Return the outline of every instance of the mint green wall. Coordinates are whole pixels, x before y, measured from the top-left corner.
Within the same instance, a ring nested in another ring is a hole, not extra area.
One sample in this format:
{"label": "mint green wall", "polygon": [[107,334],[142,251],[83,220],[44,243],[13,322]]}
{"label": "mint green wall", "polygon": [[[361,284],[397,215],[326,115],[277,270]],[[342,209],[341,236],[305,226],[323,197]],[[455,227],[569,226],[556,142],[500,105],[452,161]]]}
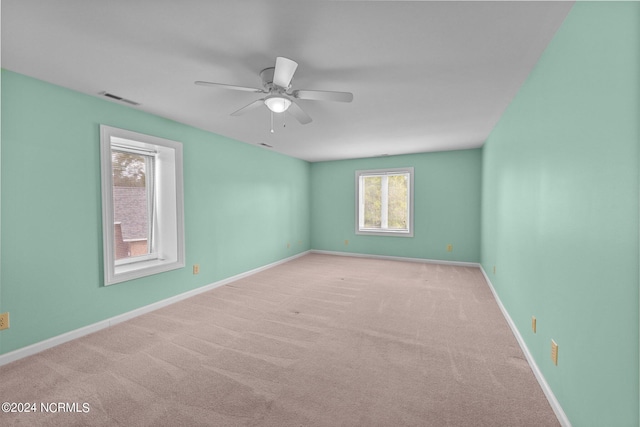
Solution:
{"label": "mint green wall", "polygon": [[[311,167],[312,211],[311,241],[313,249],[345,252],[453,261],[480,262],[480,223],[481,149],[443,152],[313,163]],[[414,166],[414,209],[414,237],[367,236],[355,234],[355,170],[376,169]],[[453,252],[446,252],[447,244],[453,244]]]}
{"label": "mint green wall", "polygon": [[[638,426],[639,338],[638,262],[640,101],[640,3],[577,2],[529,77],[491,134],[483,149],[482,240],[482,264],[559,402],[574,426]],[[550,360],[550,339],[559,344],[559,364],[555,367]],[[533,335],[530,324],[532,314],[537,317],[538,333]]]}
{"label": "mint green wall", "polygon": [[[2,75],[1,231],[0,312],[11,312],[11,328],[0,333],[1,354],[310,249],[472,262],[480,260],[550,386],[574,426],[637,426],[639,422],[639,223],[640,3],[578,2],[482,149],[330,162],[307,163],[3,70]],[[102,259],[98,125],[102,123],[184,142],[187,268],[108,287],[102,287]],[[416,183],[415,238],[355,236],[354,170],[414,166]],[[551,338],[560,345],[559,365],[554,367],[549,358]],[[538,317],[538,334],[530,332],[531,315]],[[200,263],[201,274],[193,277],[190,264]],[[452,253],[445,252],[448,243],[455,245]]]}
{"label": "mint green wall", "polygon": [[[296,254],[309,249],[310,164],[106,101],[2,70],[2,171],[1,214],[2,226],[0,310],[10,312],[11,328],[1,332],[0,354],[19,348]],[[183,142],[186,251],[186,268],[107,287],[103,287],[99,139],[100,123]],[[200,263],[201,273],[194,277],[190,268],[193,263]]]}

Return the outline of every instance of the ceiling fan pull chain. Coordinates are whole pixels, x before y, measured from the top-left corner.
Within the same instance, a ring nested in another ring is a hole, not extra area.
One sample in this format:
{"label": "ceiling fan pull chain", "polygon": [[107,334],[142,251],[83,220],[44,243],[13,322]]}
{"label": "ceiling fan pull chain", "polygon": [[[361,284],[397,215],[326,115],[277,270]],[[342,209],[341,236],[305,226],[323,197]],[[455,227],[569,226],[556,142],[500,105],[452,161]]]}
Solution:
{"label": "ceiling fan pull chain", "polygon": [[270,133],[274,133],[273,124],[273,113],[271,110],[270,115],[270,122],[271,126]]}

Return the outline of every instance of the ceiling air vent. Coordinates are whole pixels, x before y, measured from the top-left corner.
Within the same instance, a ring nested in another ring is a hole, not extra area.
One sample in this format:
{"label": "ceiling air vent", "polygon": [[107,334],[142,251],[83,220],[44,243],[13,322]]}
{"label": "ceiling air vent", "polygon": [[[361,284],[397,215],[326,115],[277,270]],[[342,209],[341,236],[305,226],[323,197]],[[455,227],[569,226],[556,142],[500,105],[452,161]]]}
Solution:
{"label": "ceiling air vent", "polygon": [[119,101],[127,103],[131,105],[137,106],[141,104],[140,103],[124,98],[120,97],[120,96],[109,93],[105,91],[99,93],[99,95],[113,99]]}
{"label": "ceiling air vent", "polygon": [[274,147],[270,145],[265,143],[261,143],[258,145],[269,148],[273,148]]}

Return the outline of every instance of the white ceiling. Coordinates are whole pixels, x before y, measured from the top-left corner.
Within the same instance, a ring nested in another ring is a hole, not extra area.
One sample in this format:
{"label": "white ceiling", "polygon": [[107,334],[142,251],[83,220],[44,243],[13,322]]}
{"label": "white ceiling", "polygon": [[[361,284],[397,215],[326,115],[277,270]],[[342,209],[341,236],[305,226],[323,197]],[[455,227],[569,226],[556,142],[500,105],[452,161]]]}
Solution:
{"label": "white ceiling", "polygon": [[[233,0],[2,0],[2,67],[94,96],[103,90],[140,103],[136,108],[251,144],[269,143],[275,151],[309,161],[317,161],[481,147],[569,11],[573,2],[501,2]],[[292,84],[294,89],[349,91],[355,95],[352,104],[298,100],[300,106],[314,119],[309,125],[301,125],[289,114],[283,128],[281,114],[275,117],[275,133],[270,133],[270,115],[265,106],[234,118],[230,113],[262,96],[258,94],[193,85],[197,79],[260,88],[259,71],[274,64],[276,56],[285,56],[299,63]]]}

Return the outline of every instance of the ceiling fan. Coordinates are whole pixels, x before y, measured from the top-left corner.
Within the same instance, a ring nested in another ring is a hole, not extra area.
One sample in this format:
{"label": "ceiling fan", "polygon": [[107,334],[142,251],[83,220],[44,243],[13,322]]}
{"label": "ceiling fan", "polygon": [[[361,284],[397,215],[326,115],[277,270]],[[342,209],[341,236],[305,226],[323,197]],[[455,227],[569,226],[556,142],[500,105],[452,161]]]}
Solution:
{"label": "ceiling fan", "polygon": [[347,92],[308,90],[292,90],[291,82],[298,65],[295,61],[284,57],[277,57],[275,67],[266,68],[259,73],[262,80],[262,88],[256,88],[209,82],[201,81],[195,81],[196,85],[225,88],[233,90],[266,94],[266,96],[251,103],[230,114],[234,116],[238,116],[264,105],[273,113],[280,113],[289,112],[300,124],[308,124],[313,120],[294,100],[332,101],[341,102],[351,102],[354,94]]}

